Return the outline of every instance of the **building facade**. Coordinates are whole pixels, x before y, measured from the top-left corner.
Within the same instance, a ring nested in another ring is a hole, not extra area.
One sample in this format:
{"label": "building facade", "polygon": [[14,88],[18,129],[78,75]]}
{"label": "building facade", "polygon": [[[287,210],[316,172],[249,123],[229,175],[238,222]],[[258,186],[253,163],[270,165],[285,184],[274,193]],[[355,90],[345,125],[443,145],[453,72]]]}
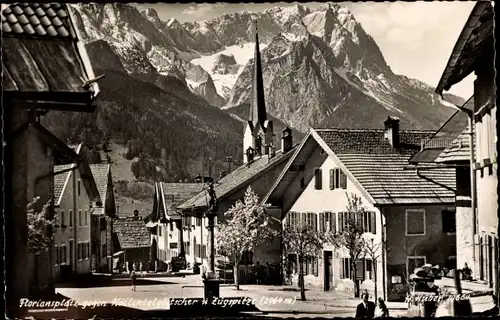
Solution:
{"label": "building facade", "polygon": [[[493,31],[494,27],[494,16],[493,7],[490,2],[478,2],[474,7],[465,27],[462,31],[435,92],[441,95],[473,72],[475,74],[473,107],[469,109],[457,107],[468,114],[470,119],[470,124],[469,128],[473,143],[469,143],[465,151],[469,152],[468,158],[457,144],[463,146],[463,139],[458,139],[444,151],[436,161],[442,163],[459,162],[463,165],[469,161],[469,167],[465,166],[460,173],[457,168],[457,181],[461,174],[461,194],[457,196],[457,204],[460,196],[466,199],[464,213],[460,218],[465,226],[458,236],[461,242],[456,245],[460,248],[459,256],[463,258],[459,267],[463,267],[462,263],[468,263],[473,272],[473,278],[484,282],[488,287],[493,288],[497,298],[499,291],[499,254],[498,225],[498,196],[497,191],[498,181],[496,113],[497,114],[494,58],[495,52]],[[472,173],[467,177],[466,171]]]}
{"label": "building facade", "polygon": [[99,163],[97,164],[91,164],[90,167],[100,195],[101,200],[101,204],[95,207],[92,212],[91,221],[92,263],[93,261],[92,270],[98,272],[112,273],[113,265],[113,254],[114,254],[112,241],[113,221],[117,216],[111,168],[110,164],[106,163]]}
{"label": "building facade", "polygon": [[[346,227],[348,198],[355,195],[361,198],[365,212],[357,218],[363,225],[363,238],[373,239],[375,249],[380,242],[378,254],[362,256],[356,263],[357,275],[351,274],[349,256],[345,248],[336,249],[332,244],[325,243],[321,253],[307,262],[305,283],[328,290],[344,290],[351,291],[354,287],[354,281],[359,281],[362,288],[373,292],[376,279],[378,296],[392,301],[402,299],[406,293],[408,277],[415,267],[427,263],[449,265],[455,257],[454,217],[455,213],[454,195],[455,181],[454,171],[449,169],[433,170],[425,173],[407,169],[408,161],[420,148],[420,141],[430,136],[433,132],[413,131],[399,131],[399,120],[390,117],[385,123],[385,130],[313,129],[306,136],[274,185],[263,201],[287,223],[293,216],[305,214],[318,232],[341,232]],[[443,243],[443,249],[434,251],[436,243]],[[437,185],[428,180],[435,180],[442,184]]]}
{"label": "building facade", "polygon": [[[92,258],[91,253],[92,248],[91,239],[92,220],[91,216],[96,206],[101,204],[101,199],[94,179],[86,159],[79,164],[73,164],[58,166],[54,166],[54,182],[55,212],[57,219],[57,225],[54,236],[54,244],[53,248],[55,259],[54,263],[56,280],[64,280],[65,277],[74,274],[79,275],[91,273]],[[72,146],[76,153],[80,154],[82,144],[78,146]]]}

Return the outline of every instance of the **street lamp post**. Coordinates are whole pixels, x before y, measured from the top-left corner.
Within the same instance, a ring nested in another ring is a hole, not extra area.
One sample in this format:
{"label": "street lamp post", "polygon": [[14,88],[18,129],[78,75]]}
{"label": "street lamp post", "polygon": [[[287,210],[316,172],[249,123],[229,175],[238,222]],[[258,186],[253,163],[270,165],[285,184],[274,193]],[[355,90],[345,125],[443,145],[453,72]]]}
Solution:
{"label": "street lamp post", "polygon": [[214,235],[215,219],[217,212],[217,199],[213,184],[214,183],[210,183],[208,189],[209,201],[208,205],[208,209],[205,214],[208,219],[208,224],[207,228],[209,232],[209,239],[208,243],[209,247],[209,269],[204,280],[204,295],[205,299],[212,299],[220,296],[220,280],[215,279],[215,237]]}
{"label": "street lamp post", "polygon": [[232,156],[226,156],[226,161],[228,164],[228,175],[231,171],[231,166],[232,160],[233,162]]}

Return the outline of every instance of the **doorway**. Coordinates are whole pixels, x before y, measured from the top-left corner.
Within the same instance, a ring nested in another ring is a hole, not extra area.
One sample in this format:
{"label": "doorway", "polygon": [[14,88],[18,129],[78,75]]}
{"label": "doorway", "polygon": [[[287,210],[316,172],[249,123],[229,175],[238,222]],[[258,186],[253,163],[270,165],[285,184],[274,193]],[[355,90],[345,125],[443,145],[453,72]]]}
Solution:
{"label": "doorway", "polygon": [[324,291],[331,291],[333,288],[333,252],[331,251],[324,251]]}

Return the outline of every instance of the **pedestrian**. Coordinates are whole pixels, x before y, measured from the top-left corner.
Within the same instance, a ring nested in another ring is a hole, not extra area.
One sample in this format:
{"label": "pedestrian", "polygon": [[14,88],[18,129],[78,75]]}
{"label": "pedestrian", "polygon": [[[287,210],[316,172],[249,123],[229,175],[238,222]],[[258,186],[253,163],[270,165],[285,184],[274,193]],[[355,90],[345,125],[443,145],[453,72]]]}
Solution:
{"label": "pedestrian", "polygon": [[136,262],[133,262],[132,266],[132,270],[134,271],[138,271],[137,270],[136,266],[137,268]]}
{"label": "pedestrian", "polygon": [[389,317],[389,312],[387,307],[383,299],[382,298],[378,298],[378,303],[374,313],[374,317],[376,318],[385,317]]}
{"label": "pedestrian", "polygon": [[357,306],[356,311],[356,318],[372,318],[374,317],[375,307],[376,307],[374,302],[370,301],[369,300],[369,296],[368,292],[364,292],[362,295],[362,302]]}
{"label": "pedestrian", "polygon": [[144,277],[143,264],[144,263],[140,262],[139,267],[140,276],[143,277]]}
{"label": "pedestrian", "polygon": [[133,271],[132,269],[131,273],[131,277],[130,275],[132,287],[132,291],[136,291],[136,283],[137,275],[134,269]]}

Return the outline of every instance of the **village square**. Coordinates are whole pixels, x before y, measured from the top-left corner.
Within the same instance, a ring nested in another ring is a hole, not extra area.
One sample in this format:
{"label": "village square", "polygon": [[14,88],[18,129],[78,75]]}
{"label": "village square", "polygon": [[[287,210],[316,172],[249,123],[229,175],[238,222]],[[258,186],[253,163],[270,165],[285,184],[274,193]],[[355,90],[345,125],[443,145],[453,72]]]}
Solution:
{"label": "village square", "polygon": [[[209,22],[166,20],[148,5],[35,3],[2,4],[2,50],[5,170],[6,302],[8,317],[62,318],[183,317],[203,316],[252,317],[393,317],[498,315],[499,283],[496,100],[493,28],[494,5],[486,0],[469,5],[468,14],[455,32],[437,83],[426,86],[392,72],[370,38],[342,2],[269,8],[259,13],[226,13]],[[471,96],[460,98],[447,91],[474,75]],[[334,107],[319,111],[303,100]],[[213,68],[203,67],[215,51]],[[252,53],[243,63],[241,49]]]}

